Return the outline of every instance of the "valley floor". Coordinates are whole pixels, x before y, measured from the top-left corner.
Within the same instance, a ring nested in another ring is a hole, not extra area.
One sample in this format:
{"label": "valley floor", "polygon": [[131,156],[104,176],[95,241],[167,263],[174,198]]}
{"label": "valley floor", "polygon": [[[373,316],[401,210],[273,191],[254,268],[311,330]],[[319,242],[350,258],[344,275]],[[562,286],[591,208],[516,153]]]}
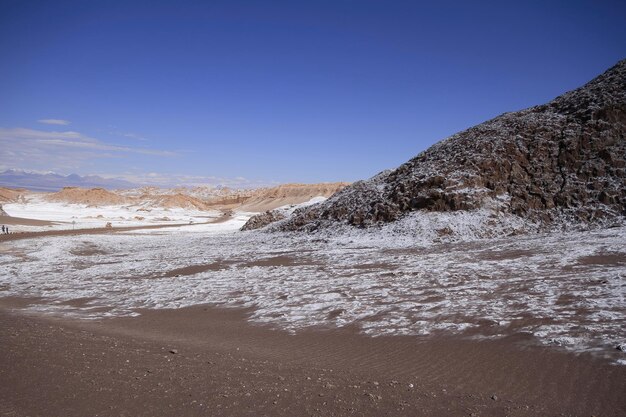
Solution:
{"label": "valley floor", "polygon": [[5,415],[411,415],[447,416],[452,415],[623,415],[626,411],[626,303],[626,227],[591,231],[519,236],[418,246],[406,239],[366,232],[331,236],[237,231],[246,218],[238,215],[220,222],[160,228],[114,230],[100,235],[84,231],[50,233],[0,242],[0,339],[4,345],[0,361],[0,414]]}
{"label": "valley floor", "polygon": [[141,316],[92,321],[82,321],[27,315],[14,312],[34,300],[4,298],[0,308],[0,338],[3,342],[3,353],[0,357],[0,414],[8,416],[201,416],[342,416],[346,415],[365,416],[618,416],[626,413],[626,367],[616,366],[588,355],[579,356],[546,348],[523,346],[516,337],[490,341],[474,341],[450,337],[387,337],[373,338],[358,334],[354,329],[304,331],[295,335],[247,323],[248,310],[199,306],[180,309],[142,311]]}

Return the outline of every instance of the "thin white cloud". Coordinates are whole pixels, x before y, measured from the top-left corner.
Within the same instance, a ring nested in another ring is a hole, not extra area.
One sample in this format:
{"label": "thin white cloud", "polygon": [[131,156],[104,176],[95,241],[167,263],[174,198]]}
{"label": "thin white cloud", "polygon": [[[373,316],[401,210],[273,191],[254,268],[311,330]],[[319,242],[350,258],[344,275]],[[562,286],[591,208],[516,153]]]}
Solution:
{"label": "thin white cloud", "polygon": [[[181,156],[180,150],[176,152],[108,143],[75,131],[48,131],[18,127],[14,128],[0,128],[0,166],[5,169],[14,168],[65,173],[92,171],[95,161],[99,159],[125,159],[124,165],[128,167],[127,162],[137,160],[130,157],[163,158]],[[156,171],[144,171],[139,165],[123,173],[96,174],[106,178],[121,178],[133,183],[163,187],[225,186],[232,188],[254,188],[275,185],[277,182],[251,179],[243,177],[225,177],[163,173]]]}
{"label": "thin white cloud", "polygon": [[133,154],[157,157],[172,157],[178,155],[176,152],[137,147],[124,146],[106,143],[78,132],[72,131],[51,132],[25,128],[0,128],[0,165],[20,166],[26,168],[50,169],[64,171],[78,168],[98,158],[122,158]]}
{"label": "thin white cloud", "polygon": [[[142,135],[135,133],[131,132],[127,132],[116,130],[111,130],[107,132],[109,133],[108,134],[112,135],[126,138],[139,141],[148,141],[148,139]],[[109,126],[110,128],[114,128],[114,126]]]}
{"label": "thin white cloud", "polygon": [[72,122],[66,120],[60,119],[39,119],[38,122],[43,124],[56,125],[68,125]]}
{"label": "thin white cloud", "polygon": [[144,137],[140,135],[133,133],[124,133],[121,135],[127,138],[133,139],[141,141],[146,141],[148,140]]}
{"label": "thin white cloud", "polygon": [[13,147],[9,146],[8,148],[19,148],[23,149],[26,145],[35,145],[45,147],[72,147],[76,148],[139,154],[161,156],[173,156],[177,155],[175,152],[142,148],[138,148],[108,144],[74,131],[52,132],[23,128],[18,128],[8,129],[0,128],[0,142],[13,143]]}

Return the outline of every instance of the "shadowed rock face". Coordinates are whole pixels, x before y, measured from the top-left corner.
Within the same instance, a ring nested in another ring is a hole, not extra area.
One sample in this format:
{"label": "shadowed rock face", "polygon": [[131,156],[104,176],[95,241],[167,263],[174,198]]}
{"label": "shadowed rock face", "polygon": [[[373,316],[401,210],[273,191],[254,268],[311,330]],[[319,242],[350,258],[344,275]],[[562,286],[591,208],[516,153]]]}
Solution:
{"label": "shadowed rock face", "polygon": [[567,93],[546,104],[513,113],[507,113],[441,141],[396,169],[383,172],[368,180],[355,183],[336,194],[324,203],[294,212],[294,216],[278,225],[283,230],[310,230],[339,221],[362,227],[393,221],[412,211],[422,210],[439,212],[476,209],[497,203],[497,210],[511,213],[549,226],[558,218],[583,223],[622,218],[626,215],[626,59],[622,61],[581,88]]}

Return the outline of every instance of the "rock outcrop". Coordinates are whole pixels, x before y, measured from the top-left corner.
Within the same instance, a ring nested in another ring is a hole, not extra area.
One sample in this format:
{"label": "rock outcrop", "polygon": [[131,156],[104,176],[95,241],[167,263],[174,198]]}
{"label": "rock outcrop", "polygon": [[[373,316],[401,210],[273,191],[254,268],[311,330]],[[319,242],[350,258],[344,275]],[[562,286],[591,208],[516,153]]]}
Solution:
{"label": "rock outcrop", "polygon": [[275,210],[268,211],[254,216],[249,219],[240,230],[242,231],[253,230],[257,229],[262,228],[272,223],[285,219],[287,217],[282,213]]}
{"label": "rock outcrop", "polygon": [[64,187],[63,189],[55,193],[50,194],[46,196],[47,201],[77,204],[84,204],[90,206],[96,206],[117,205],[124,204],[127,200],[126,198],[115,193],[102,188],[97,188],[85,189],[77,187]]}
{"label": "rock outcrop", "polygon": [[194,197],[179,193],[174,194],[154,195],[146,194],[141,196],[137,199],[144,204],[156,207],[169,208],[181,208],[195,210],[208,210],[207,204],[200,200]]}
{"label": "rock outcrop", "polygon": [[23,189],[15,189],[0,187],[0,202],[5,203],[24,202],[24,195],[27,191]]}
{"label": "rock outcrop", "polygon": [[414,211],[438,212],[471,211],[488,206],[505,213],[512,214],[541,225],[593,223],[624,219],[626,209],[626,59],[584,86],[561,96],[546,104],[513,113],[507,113],[441,141],[394,170],[386,171],[366,181],[360,181],[345,188],[323,203],[296,211],[289,219],[280,223],[279,230],[313,230],[340,222],[359,227],[365,227],[395,221]]}

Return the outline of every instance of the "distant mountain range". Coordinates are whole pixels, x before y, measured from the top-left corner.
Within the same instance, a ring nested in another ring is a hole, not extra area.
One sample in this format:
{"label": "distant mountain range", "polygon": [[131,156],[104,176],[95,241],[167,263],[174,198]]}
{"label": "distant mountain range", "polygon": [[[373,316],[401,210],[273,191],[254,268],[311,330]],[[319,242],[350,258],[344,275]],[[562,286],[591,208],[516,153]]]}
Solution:
{"label": "distant mountain range", "polygon": [[81,176],[76,174],[64,175],[53,173],[40,173],[21,170],[11,169],[0,173],[0,186],[16,188],[25,188],[34,191],[56,191],[69,186],[88,188],[100,187],[107,189],[125,189],[138,187],[138,185],[122,179],[110,178],[105,178],[95,175]]}

